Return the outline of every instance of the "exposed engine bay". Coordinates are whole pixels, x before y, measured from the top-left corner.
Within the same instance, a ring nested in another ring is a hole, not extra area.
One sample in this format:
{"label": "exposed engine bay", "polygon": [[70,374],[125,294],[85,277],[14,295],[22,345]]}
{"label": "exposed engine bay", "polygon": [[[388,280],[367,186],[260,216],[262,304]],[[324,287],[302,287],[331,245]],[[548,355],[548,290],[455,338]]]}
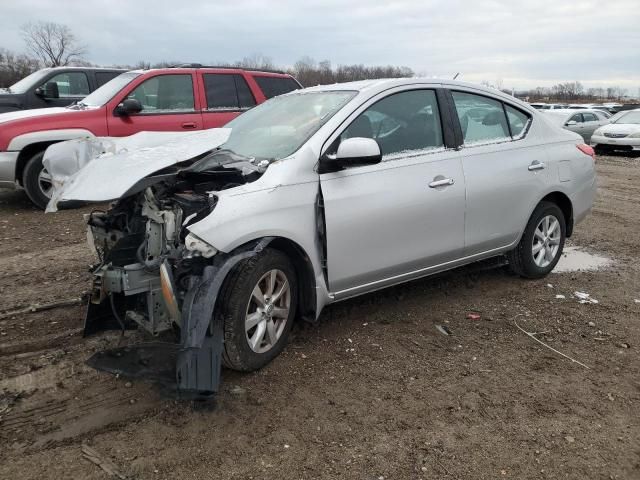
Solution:
{"label": "exposed engine bay", "polygon": [[[94,276],[91,298],[85,323],[85,335],[103,330],[141,328],[155,337],[171,329],[180,333],[180,345],[176,370],[178,389],[211,393],[217,390],[220,358],[214,361],[215,349],[222,343],[221,328],[217,341],[212,320],[216,291],[211,291],[220,270],[230,270],[235,263],[263,247],[255,245],[230,255],[220,252],[188,231],[186,227],[207,217],[216,207],[217,193],[257,180],[267,169],[269,162],[241,157],[227,150],[216,150],[190,162],[170,167],[140,180],[127,196],[115,201],[107,211],[94,211],[87,215],[88,240],[99,261],[90,268]],[[209,293],[197,296],[203,288]]]}

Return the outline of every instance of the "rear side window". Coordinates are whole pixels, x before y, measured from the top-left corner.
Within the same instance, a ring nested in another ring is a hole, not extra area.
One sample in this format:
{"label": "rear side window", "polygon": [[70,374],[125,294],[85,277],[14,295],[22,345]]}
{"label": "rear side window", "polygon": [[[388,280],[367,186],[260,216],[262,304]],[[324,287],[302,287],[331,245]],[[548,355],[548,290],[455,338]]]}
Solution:
{"label": "rear side window", "polygon": [[243,76],[238,74],[203,74],[207,101],[207,108],[210,110],[244,110],[255,106],[256,102]]}
{"label": "rear side window", "polygon": [[598,121],[598,119],[595,114],[586,112],[582,114],[583,116],[583,121],[586,122],[593,122]]}
{"label": "rear side window", "polygon": [[512,137],[515,138],[521,137],[524,133],[531,119],[531,117],[525,113],[508,105],[505,104],[505,108]]}
{"label": "rear side window", "polygon": [[97,88],[101,86],[122,73],[123,72],[96,72],[95,75],[96,82],[97,84]]}
{"label": "rear side window", "polygon": [[254,78],[267,99],[293,91],[301,87],[290,77],[276,77],[254,76]]}
{"label": "rear side window", "polygon": [[503,140],[511,140],[506,116],[501,102],[490,98],[478,95],[453,91],[452,94],[455,106],[462,130],[465,145],[477,144]]}

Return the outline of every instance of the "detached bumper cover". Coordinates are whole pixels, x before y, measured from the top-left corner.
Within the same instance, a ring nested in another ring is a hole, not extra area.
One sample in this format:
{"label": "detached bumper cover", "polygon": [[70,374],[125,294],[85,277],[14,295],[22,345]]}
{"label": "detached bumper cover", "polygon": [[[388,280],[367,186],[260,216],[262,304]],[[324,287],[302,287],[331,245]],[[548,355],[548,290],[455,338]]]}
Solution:
{"label": "detached bumper cover", "polygon": [[7,151],[5,152],[0,152],[0,188],[6,188],[15,189],[17,185],[15,175],[16,171],[17,159],[20,152],[14,151]]}

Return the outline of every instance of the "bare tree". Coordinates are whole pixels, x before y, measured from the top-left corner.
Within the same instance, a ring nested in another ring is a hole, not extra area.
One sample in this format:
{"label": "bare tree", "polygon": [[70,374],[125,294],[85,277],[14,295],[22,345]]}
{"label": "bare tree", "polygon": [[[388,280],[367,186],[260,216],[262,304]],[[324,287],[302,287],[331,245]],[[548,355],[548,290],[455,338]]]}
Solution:
{"label": "bare tree", "polygon": [[13,52],[0,47],[0,88],[9,87],[14,83],[32,73],[40,68],[39,61],[22,54],[16,54]]}
{"label": "bare tree", "polygon": [[21,33],[28,49],[44,64],[51,67],[60,66],[65,66],[77,62],[82,62],[86,49],[83,45],[79,44],[75,36],[68,26],[51,22],[42,22],[30,23],[21,26]]}

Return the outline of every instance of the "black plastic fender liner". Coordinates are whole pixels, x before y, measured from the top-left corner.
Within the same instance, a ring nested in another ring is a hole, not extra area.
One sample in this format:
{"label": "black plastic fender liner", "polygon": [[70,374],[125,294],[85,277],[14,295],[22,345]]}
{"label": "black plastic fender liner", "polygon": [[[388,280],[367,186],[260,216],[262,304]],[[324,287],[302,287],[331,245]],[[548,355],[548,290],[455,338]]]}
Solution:
{"label": "black plastic fender liner", "polygon": [[219,387],[221,367],[221,359],[224,339],[222,322],[213,317],[217,298],[223,283],[231,269],[243,260],[258,255],[275,237],[265,237],[241,247],[231,254],[219,254],[215,256],[212,265],[205,267],[202,276],[193,278],[182,307],[181,346],[177,359],[176,370],[176,381],[179,389],[184,391],[217,392]]}

